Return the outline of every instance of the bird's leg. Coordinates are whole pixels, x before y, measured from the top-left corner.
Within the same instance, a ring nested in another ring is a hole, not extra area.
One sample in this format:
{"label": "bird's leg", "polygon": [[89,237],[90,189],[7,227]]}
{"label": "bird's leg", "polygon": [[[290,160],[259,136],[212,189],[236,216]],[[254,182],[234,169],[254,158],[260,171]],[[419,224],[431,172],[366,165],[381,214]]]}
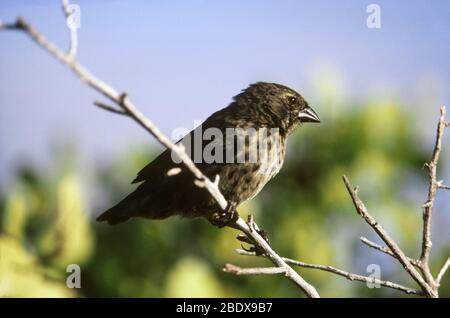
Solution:
{"label": "bird's leg", "polygon": [[270,244],[268,236],[268,232],[264,230],[257,230],[257,232],[270,246]]}
{"label": "bird's leg", "polygon": [[[251,247],[247,248],[243,247],[242,245],[242,249],[248,252],[252,252],[259,256],[265,254],[263,250],[255,243],[253,239],[246,235],[239,234],[236,238],[240,241],[252,245]],[[257,230],[258,234],[270,245],[269,241],[267,237],[267,232],[262,230]]]}
{"label": "bird's leg", "polygon": [[[237,239],[241,241],[249,244],[252,245],[249,249],[242,247],[245,251],[252,252],[253,252],[257,255],[263,255],[264,251],[260,248],[256,242],[251,236],[246,233],[243,235],[241,234],[237,236]],[[253,218],[250,214],[248,220],[247,224],[249,225],[250,231],[254,231],[257,232],[270,246],[270,243],[268,237],[267,232],[258,228],[258,227],[255,222],[254,224]]]}
{"label": "bird's leg", "polygon": [[[236,209],[236,204],[230,201],[226,210],[213,213],[208,219],[211,224],[220,228],[227,226],[238,230],[242,230],[235,224],[239,217],[239,215]],[[258,255],[261,255],[265,253],[258,247],[258,245],[250,236],[242,234],[237,235],[237,239],[248,244],[252,245],[248,250],[243,247],[245,251],[253,252]],[[268,237],[267,232],[258,228],[251,218],[249,221],[249,225],[253,231],[255,231],[270,245]]]}
{"label": "bird's leg", "polygon": [[219,227],[220,228],[227,226],[234,227],[233,224],[234,225],[236,221],[239,217],[239,215],[236,209],[236,204],[233,202],[229,202],[226,210],[213,213],[211,217],[208,218],[208,221],[215,226]]}

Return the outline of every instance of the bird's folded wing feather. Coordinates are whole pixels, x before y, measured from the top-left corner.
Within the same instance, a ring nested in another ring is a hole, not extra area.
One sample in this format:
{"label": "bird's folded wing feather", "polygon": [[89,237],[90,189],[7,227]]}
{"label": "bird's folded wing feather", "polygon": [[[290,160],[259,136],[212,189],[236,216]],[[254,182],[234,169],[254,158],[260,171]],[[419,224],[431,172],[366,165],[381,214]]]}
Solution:
{"label": "bird's folded wing feather", "polygon": [[[183,169],[184,167],[179,163],[174,162],[171,151],[167,149],[156,158],[139,171],[136,177],[131,183],[137,183],[148,180],[161,178],[169,171],[173,168],[179,167]],[[191,159],[194,152],[194,147],[198,146],[194,140],[194,133],[200,129],[204,130],[210,127],[220,127],[220,125],[212,115],[200,126],[196,128],[177,142],[177,144],[181,142],[185,142],[187,138],[190,138],[191,152]],[[195,162],[198,168],[209,177],[215,175],[217,166],[208,164],[202,160],[199,163]],[[223,140],[215,140],[211,141],[215,143],[221,143],[216,147],[221,147],[225,150],[225,145],[223,144]],[[201,148],[203,152],[205,144],[212,142],[201,138]],[[225,134],[224,130],[222,134]]]}

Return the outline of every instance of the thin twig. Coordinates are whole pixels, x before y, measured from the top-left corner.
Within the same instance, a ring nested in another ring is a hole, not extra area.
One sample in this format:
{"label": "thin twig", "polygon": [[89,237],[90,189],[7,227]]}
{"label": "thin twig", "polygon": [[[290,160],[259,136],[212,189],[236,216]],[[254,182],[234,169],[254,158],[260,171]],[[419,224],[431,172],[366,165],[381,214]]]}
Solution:
{"label": "thin twig", "polygon": [[[391,256],[395,258],[396,257],[394,253],[386,247],[373,242],[364,237],[360,237],[361,242],[368,246],[386,254]],[[408,257],[409,261],[415,266],[418,267],[419,265],[419,261],[415,259],[411,258]]]}
{"label": "thin twig", "polygon": [[438,296],[434,288],[427,283],[420,274],[415,268],[404,253],[397,244],[384,229],[369,213],[366,207],[359,197],[357,191],[352,186],[346,176],[343,176],[343,180],[348,191],[351,197],[354,204],[355,208],[358,213],[375,231],[386,244],[393,253],[395,257],[401,264],[407,272],[419,285],[423,291],[426,296],[430,297],[436,297]]}
{"label": "thin twig", "polygon": [[275,252],[264,238],[260,236],[253,221],[250,216],[248,222],[246,222],[240,217],[236,222],[236,228],[240,230],[246,234],[250,238],[264,251],[264,255],[268,258],[277,266],[285,269],[285,276],[287,277],[303,290],[305,294],[309,297],[314,298],[318,298],[320,297],[318,293],[314,287],[307,282],[294,270]]}
{"label": "thin twig", "polygon": [[440,110],[440,116],[437,128],[436,138],[432,156],[430,162],[425,164],[428,170],[429,182],[428,195],[426,203],[423,206],[423,224],[422,247],[421,255],[419,259],[420,263],[420,267],[427,283],[432,286],[435,284],[429,265],[429,258],[432,244],[431,235],[431,223],[436,192],[440,182],[437,181],[437,166],[441,150],[443,133],[446,126],[445,115],[445,105]]}
{"label": "thin twig", "polygon": [[256,275],[285,274],[286,272],[286,268],[282,267],[270,267],[248,268],[242,268],[238,266],[231,264],[225,264],[223,268],[223,272],[233,273],[237,275]]}
{"label": "thin twig", "polygon": [[437,285],[439,286],[442,279],[446,272],[450,266],[450,257],[449,257],[444,264],[440,270],[435,280]]}
{"label": "thin twig", "polygon": [[78,48],[78,40],[77,27],[79,26],[74,25],[72,20],[70,20],[71,16],[72,13],[70,9],[71,7],[69,0],[62,0],[62,6],[66,19],[66,23],[68,28],[70,32],[70,42],[69,49],[67,52],[68,56],[75,58]]}
{"label": "thin twig", "polygon": [[118,114],[123,115],[128,115],[126,112],[120,109],[118,109],[115,107],[99,101],[94,101],[94,105],[105,110]]}
{"label": "thin twig", "polygon": [[[307,263],[296,260],[290,259],[291,258],[281,257],[286,263],[304,268],[315,269],[331,273],[345,278],[351,281],[356,281],[375,284],[394,289],[401,291],[405,293],[410,294],[423,295],[422,291],[411,288],[395,283],[388,281],[377,279],[373,277],[369,277],[344,271],[340,269],[331,266],[325,265]],[[259,256],[255,252],[251,252],[241,249],[237,249],[236,252],[241,255],[254,256]]]}
{"label": "thin twig", "polygon": [[9,30],[17,29],[17,23],[6,23],[1,20],[0,21],[0,30],[4,29],[6,30],[10,29]]}
{"label": "thin twig", "polygon": [[450,186],[445,185],[441,184],[439,184],[438,187],[439,189],[450,190]]}

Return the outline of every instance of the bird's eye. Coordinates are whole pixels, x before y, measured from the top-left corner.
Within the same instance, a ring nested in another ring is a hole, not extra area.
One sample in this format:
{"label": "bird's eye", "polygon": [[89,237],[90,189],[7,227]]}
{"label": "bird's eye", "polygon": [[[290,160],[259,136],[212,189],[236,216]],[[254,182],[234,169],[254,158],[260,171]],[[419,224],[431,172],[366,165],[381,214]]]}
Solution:
{"label": "bird's eye", "polygon": [[289,104],[295,104],[297,102],[297,98],[293,96],[290,96],[288,99]]}

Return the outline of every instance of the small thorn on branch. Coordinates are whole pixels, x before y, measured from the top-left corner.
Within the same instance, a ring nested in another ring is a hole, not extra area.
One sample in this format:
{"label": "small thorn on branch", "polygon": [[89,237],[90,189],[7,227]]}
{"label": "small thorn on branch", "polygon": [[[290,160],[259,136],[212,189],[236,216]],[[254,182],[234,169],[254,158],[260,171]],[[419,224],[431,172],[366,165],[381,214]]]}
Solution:
{"label": "small thorn on branch", "polygon": [[426,201],[428,202],[423,203],[421,207],[424,208],[422,209],[429,208],[432,204],[432,202],[430,201]]}
{"label": "small thorn on branch", "polygon": [[18,17],[15,23],[15,27],[19,29],[26,30],[28,27],[28,25],[22,17]]}
{"label": "small thorn on branch", "polygon": [[62,0],[62,6],[64,14],[66,18],[66,23],[68,28],[70,32],[70,44],[69,48],[67,52],[67,55],[70,60],[74,60],[77,53],[78,47],[78,42],[77,25],[73,25],[73,21],[72,20],[70,24],[68,19],[70,19],[72,13],[70,9],[71,7],[69,0]]}
{"label": "small thorn on branch", "polygon": [[94,101],[94,105],[104,110],[106,110],[110,112],[122,115],[127,115],[127,114],[124,110],[118,109],[115,107],[104,103],[99,101]]}
{"label": "small thorn on branch", "polygon": [[127,102],[128,97],[128,93],[126,92],[124,92],[120,95],[119,100],[120,104],[123,105]]}
{"label": "small thorn on branch", "polygon": [[[388,247],[382,246],[369,240],[365,237],[360,237],[361,242],[370,247],[381,252],[386,254],[395,258],[396,257],[395,255]],[[412,258],[408,258],[411,263],[416,266],[419,266],[419,261],[415,259]]]}
{"label": "small thorn on branch", "polygon": [[443,277],[449,268],[450,266],[450,257],[448,257],[446,261],[440,270],[436,278],[436,284],[439,286],[441,282]]}
{"label": "small thorn on branch", "polygon": [[217,187],[219,186],[220,180],[220,176],[218,173],[215,177],[214,182],[213,180],[213,184]]}

